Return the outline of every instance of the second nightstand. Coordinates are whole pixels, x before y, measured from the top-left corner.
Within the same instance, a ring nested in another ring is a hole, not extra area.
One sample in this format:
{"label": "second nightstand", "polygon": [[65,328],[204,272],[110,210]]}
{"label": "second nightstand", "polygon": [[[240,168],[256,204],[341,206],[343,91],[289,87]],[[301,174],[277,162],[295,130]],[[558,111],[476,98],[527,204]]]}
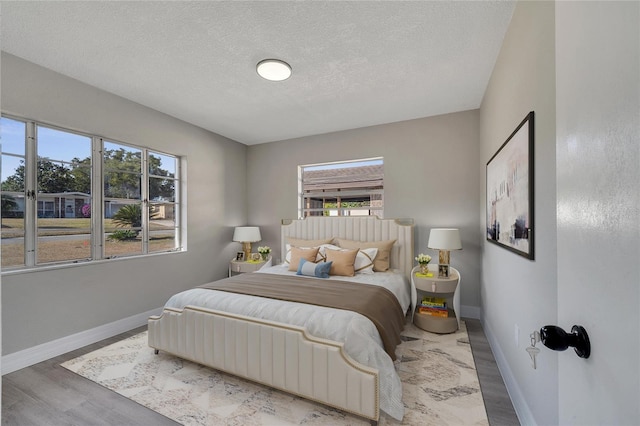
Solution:
{"label": "second nightstand", "polygon": [[438,274],[437,270],[430,270],[434,277],[421,277],[416,275],[419,271],[419,266],[413,269],[411,277],[412,281],[412,287],[416,290],[412,297],[417,303],[418,296],[423,295],[430,297],[436,297],[445,298],[447,301],[449,317],[441,317],[415,312],[413,316],[413,320],[415,325],[427,331],[438,333],[450,333],[459,329],[460,325],[460,292],[459,288],[460,276],[459,272],[454,268],[450,268],[450,276],[447,278],[438,278]]}
{"label": "second nightstand", "polygon": [[272,258],[273,257],[269,256],[266,261],[262,260],[258,262],[250,261],[239,261],[232,259],[229,264],[229,277],[239,274],[258,271],[264,267],[268,267],[272,266]]}

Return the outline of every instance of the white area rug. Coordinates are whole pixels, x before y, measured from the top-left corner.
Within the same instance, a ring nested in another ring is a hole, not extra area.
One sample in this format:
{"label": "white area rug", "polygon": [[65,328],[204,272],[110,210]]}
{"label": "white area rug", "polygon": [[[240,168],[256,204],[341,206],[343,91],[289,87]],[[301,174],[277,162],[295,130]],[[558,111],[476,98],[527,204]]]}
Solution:
{"label": "white area rug", "polygon": [[[368,421],[349,414],[190,362],[162,352],[157,356],[147,345],[147,332],[137,335],[64,363],[62,366],[176,421],[185,425],[368,425]],[[425,332],[408,323],[403,332],[403,342],[398,348],[396,366],[403,384],[403,400],[406,410],[402,424],[381,412],[380,425],[489,425],[465,326],[462,322],[462,329],[454,334],[440,335]]]}

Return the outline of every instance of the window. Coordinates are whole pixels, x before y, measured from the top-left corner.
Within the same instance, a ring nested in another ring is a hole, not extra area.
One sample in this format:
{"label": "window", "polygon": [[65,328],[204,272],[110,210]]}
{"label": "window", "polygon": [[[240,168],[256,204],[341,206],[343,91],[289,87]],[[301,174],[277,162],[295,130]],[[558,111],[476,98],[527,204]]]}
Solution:
{"label": "window", "polygon": [[37,234],[35,263],[39,264],[87,259],[91,259],[91,219],[81,214],[82,206],[91,203],[91,161],[92,141],[91,137],[51,128],[36,124],[36,175],[37,181],[35,198],[37,206],[36,224]]}
{"label": "window", "polygon": [[2,268],[31,267],[55,263],[86,261],[177,250],[181,249],[179,211],[179,157],[42,124],[3,116],[0,120],[0,136],[2,144],[2,213]]}
{"label": "window", "polygon": [[176,192],[178,187],[176,176],[178,165],[175,157],[155,152],[148,152],[149,191],[149,252],[166,251],[178,245],[178,223],[177,216],[179,212],[177,201],[178,197]]}
{"label": "window", "polygon": [[303,218],[309,216],[340,216],[373,215],[383,218],[384,166],[382,158],[371,159],[300,166],[298,167],[299,179],[299,216]]}
{"label": "window", "polygon": [[143,204],[142,183],[143,179],[142,150],[113,142],[103,141],[103,168],[104,184],[103,188],[104,200],[104,222],[105,255],[109,257],[143,253],[143,238],[139,238],[143,228]]}
{"label": "window", "polygon": [[1,234],[2,265],[20,266],[24,265],[25,242],[24,238],[25,222],[25,158],[26,154],[25,150],[27,137],[26,122],[1,117],[0,122],[0,138],[2,153],[1,176],[1,223],[2,227]]}

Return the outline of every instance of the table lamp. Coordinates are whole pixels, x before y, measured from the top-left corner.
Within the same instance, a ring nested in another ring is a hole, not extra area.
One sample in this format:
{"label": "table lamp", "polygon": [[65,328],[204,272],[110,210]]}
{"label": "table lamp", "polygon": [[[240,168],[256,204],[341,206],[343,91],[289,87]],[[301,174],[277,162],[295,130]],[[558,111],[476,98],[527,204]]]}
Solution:
{"label": "table lamp", "polygon": [[242,243],[245,257],[245,260],[249,260],[251,253],[251,243],[261,241],[261,235],[259,227],[247,226],[241,227],[235,227],[233,238],[233,241]]}
{"label": "table lamp", "polygon": [[450,250],[458,250],[462,249],[461,242],[458,229],[446,228],[439,228],[435,229],[431,229],[427,248],[439,250],[439,255],[438,278],[448,278],[449,276]]}

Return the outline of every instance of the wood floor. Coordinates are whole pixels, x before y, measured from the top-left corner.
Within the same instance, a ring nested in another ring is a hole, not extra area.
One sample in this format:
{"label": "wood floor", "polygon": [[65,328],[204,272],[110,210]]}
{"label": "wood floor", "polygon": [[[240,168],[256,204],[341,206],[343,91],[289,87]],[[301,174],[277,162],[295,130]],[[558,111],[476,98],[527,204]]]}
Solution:
{"label": "wood floor", "polygon": [[511,401],[509,397],[503,380],[500,374],[494,357],[482,328],[479,320],[471,319],[465,319],[468,334],[483,396],[486,410],[490,425],[495,426],[505,426],[520,425]]}
{"label": "wood floor", "polygon": [[[148,426],[177,425],[179,424],[118,394],[60,367],[61,363],[146,330],[144,326],[9,374],[2,377],[2,425],[13,425],[17,426],[36,425],[135,425]],[[476,365],[490,425],[495,426],[519,425],[519,423],[485,336],[478,320],[466,319],[467,328]]]}

